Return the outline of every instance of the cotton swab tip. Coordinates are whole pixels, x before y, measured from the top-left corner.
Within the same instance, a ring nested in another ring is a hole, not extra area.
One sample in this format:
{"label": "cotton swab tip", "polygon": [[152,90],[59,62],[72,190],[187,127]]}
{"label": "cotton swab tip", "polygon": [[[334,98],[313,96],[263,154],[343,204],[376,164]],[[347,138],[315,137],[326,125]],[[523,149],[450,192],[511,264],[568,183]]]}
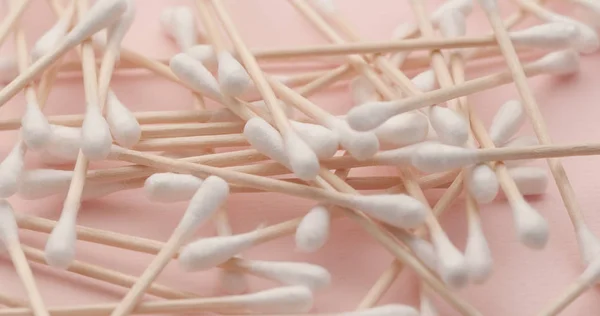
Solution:
{"label": "cotton swab tip", "polygon": [[221,91],[225,94],[234,97],[240,96],[246,92],[252,83],[252,81],[245,68],[227,51],[223,51],[218,56],[218,79]]}
{"label": "cotton swab tip", "polygon": [[469,130],[469,124],[464,118],[455,111],[446,107],[440,106],[431,106],[429,112],[429,120],[439,139],[444,143],[457,146],[462,146],[468,140]]}
{"label": "cotton swab tip", "polygon": [[200,187],[204,181],[192,175],[171,173],[156,173],[147,178],[144,184],[144,192],[149,199],[153,201],[164,202],[168,203],[189,200]]}
{"label": "cotton swab tip", "polygon": [[340,142],[338,134],[320,125],[300,122],[291,120],[289,121],[298,134],[314,152],[318,158],[323,159],[331,158],[337,153],[339,146],[339,142]]}
{"label": "cotton swab tip", "polygon": [[18,227],[14,215],[14,211],[10,203],[6,200],[0,198],[0,239],[5,246],[8,244],[19,240],[18,233]]}
{"label": "cotton swab tip", "polygon": [[81,133],[82,139],[81,150],[86,157],[91,160],[101,160],[107,158],[110,153],[112,143],[112,139],[109,126],[105,119],[100,112],[99,108],[94,105],[88,105],[88,109],[86,112],[82,126]]}
{"label": "cotton swab tip", "polygon": [[357,131],[368,131],[376,128],[393,116],[400,113],[396,101],[382,101],[380,102],[371,102],[360,105],[353,108],[347,113],[346,119],[350,127]]}
{"label": "cotton swab tip", "polygon": [[513,206],[513,210],[515,218],[515,223],[519,239],[523,244],[532,249],[540,249],[544,248],[548,240],[548,225],[545,219],[534,209],[526,202],[522,201]]}
{"label": "cotton swab tip", "polygon": [[197,60],[201,62],[205,67],[209,69],[213,69],[217,67],[218,61],[214,49],[211,45],[201,44],[200,45],[196,45],[186,50],[185,53]]}
{"label": "cotton swab tip", "polygon": [[329,235],[330,223],[330,215],[325,206],[318,205],[314,207],[303,217],[296,230],[295,237],[295,242],[296,246],[300,251],[309,253],[314,252],[323,247],[327,240]]}
{"label": "cotton swab tip", "polygon": [[181,267],[187,271],[196,271],[209,269],[223,263],[247,249],[253,246],[257,235],[256,231],[247,233],[229,236],[221,236],[201,239],[191,243],[184,247],[181,251],[178,260]]}
{"label": "cotton swab tip", "polygon": [[516,45],[529,46],[547,49],[556,49],[569,48],[574,46],[577,38],[580,36],[580,32],[579,28],[571,23],[559,22],[553,22],[535,26],[530,28],[510,33],[511,40]]}
{"label": "cotton swab tip", "polygon": [[490,249],[483,233],[480,223],[469,223],[469,232],[465,254],[465,258],[470,279],[476,284],[480,284],[486,281],[492,273],[492,268],[493,262]]}
{"label": "cotton swab tip", "polygon": [[336,118],[328,120],[325,124],[339,136],[341,146],[347,150],[352,156],[358,160],[365,160],[372,157],[374,155],[379,151],[379,141],[374,132],[362,132],[351,129],[347,122]]}
{"label": "cotton swab tip", "polygon": [[214,98],[218,100],[222,97],[219,84],[212,74],[211,74],[201,62],[184,53],[179,53],[172,57],[169,65],[174,74],[183,82],[188,85],[193,89],[201,93]]}
{"label": "cotton swab tip", "polygon": [[116,142],[120,145],[126,148],[131,148],[141,140],[141,128],[139,123],[131,111],[125,107],[112,91],[109,91],[106,106],[106,120],[109,126],[109,128]]}
{"label": "cotton swab tip", "polygon": [[313,295],[309,288],[302,286],[291,286],[272,289],[250,294],[244,295],[244,304],[246,309],[257,312],[267,314],[298,313],[306,313],[313,307]]}
{"label": "cotton swab tip", "polygon": [[562,51],[552,52],[533,62],[529,65],[538,67],[545,72],[557,75],[570,75],[575,73],[579,71],[580,67],[580,57],[578,53],[572,50],[564,50]]}
{"label": "cotton swab tip", "polygon": [[413,165],[422,171],[430,173],[440,172],[462,167],[472,164],[477,162],[477,150],[459,147],[446,145],[436,143],[425,143],[420,145],[414,150],[411,162]]}
{"label": "cotton swab tip", "polygon": [[51,133],[51,129],[47,119],[40,109],[38,104],[28,104],[26,107],[26,111],[21,121],[21,134],[26,145],[31,149],[35,151],[40,150],[46,146],[49,140]]}
{"label": "cotton swab tip", "polygon": [[66,269],[74,259],[75,255],[75,244],[76,240],[75,219],[69,218],[61,218],[57,223],[48,238],[45,249],[45,258],[47,263],[51,266],[61,269]]}
{"label": "cotton swab tip", "polygon": [[495,173],[488,165],[480,164],[472,168],[468,176],[468,180],[467,182],[469,191],[473,197],[478,203],[483,204],[490,203],[497,195],[499,191],[499,183]]}
{"label": "cotton swab tip", "polygon": [[75,25],[71,31],[66,36],[67,41],[74,44],[79,42],[91,36],[101,30],[113,24],[124,14],[128,7],[128,4],[126,0],[108,0],[104,1],[99,1],[95,3],[85,15],[82,21]]}
{"label": "cotton swab tip", "polygon": [[520,101],[516,100],[511,100],[502,105],[494,117],[491,125],[489,129],[489,135],[496,146],[500,146],[510,140],[510,138],[516,134],[525,121],[526,117],[525,111]]}
{"label": "cotton swab tip", "polygon": [[312,264],[297,262],[258,261],[253,260],[242,263],[243,267],[251,274],[276,281],[284,285],[294,285],[305,286],[313,291],[325,288],[331,284],[331,275],[326,269],[320,266]]}
{"label": "cotton swab tip", "polygon": [[576,229],[576,235],[580,252],[581,259],[585,265],[589,265],[592,262],[597,259],[600,254],[600,240],[589,228],[585,223],[583,223],[578,225]]}
{"label": "cotton swab tip", "polygon": [[296,176],[301,179],[307,181],[315,179],[319,172],[320,166],[318,158],[309,146],[294,132],[288,131],[284,136],[284,145],[292,170]]}
{"label": "cotton swab tip", "polygon": [[394,116],[386,121],[374,130],[375,134],[382,143],[400,147],[410,145],[424,141],[427,137],[429,129],[429,122],[426,116],[418,112],[407,112]]}
{"label": "cotton swab tip", "polygon": [[25,145],[20,142],[18,142],[0,164],[0,198],[7,198],[13,195],[17,192],[24,166]]}
{"label": "cotton swab tip", "polygon": [[363,196],[355,195],[351,197],[351,207],[358,209],[379,220],[393,226],[401,228],[413,228],[423,223],[425,219],[426,213],[425,208],[421,202],[409,196],[402,194],[386,194],[382,195],[377,195]]}

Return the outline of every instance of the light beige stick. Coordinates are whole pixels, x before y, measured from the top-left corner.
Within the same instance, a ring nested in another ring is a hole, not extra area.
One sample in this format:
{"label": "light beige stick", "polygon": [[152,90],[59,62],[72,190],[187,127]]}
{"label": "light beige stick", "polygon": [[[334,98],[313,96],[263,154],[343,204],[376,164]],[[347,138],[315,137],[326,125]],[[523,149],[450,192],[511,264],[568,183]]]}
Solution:
{"label": "light beige stick", "polygon": [[1,304],[7,307],[26,307],[29,305],[26,301],[16,298],[4,295],[5,294],[0,294],[0,304]]}
{"label": "light beige stick", "polygon": [[[67,271],[119,286],[129,288],[136,282],[137,278],[133,276],[99,266],[75,260],[71,264],[67,269]],[[156,283],[153,283],[149,288],[147,292],[152,295],[163,298],[170,299],[190,298],[197,297],[195,294],[181,291]],[[43,251],[29,246],[22,245],[27,260],[41,264],[46,264]]]}
{"label": "light beige stick", "polygon": [[150,151],[188,149],[191,147],[204,147],[208,148],[229,147],[244,146],[248,144],[246,139],[243,134],[224,134],[220,135],[192,136],[185,137],[159,138],[143,140],[133,147],[135,149],[141,151]]}
{"label": "light beige stick", "polygon": [[[549,146],[552,142],[542,115],[533,93],[528,85],[527,80],[526,73],[510,40],[499,14],[496,1],[488,0],[480,0],[481,4],[484,8],[489,21],[494,31],[501,49],[523,102],[524,107],[529,117],[534,130],[541,144]],[[575,193],[567,176],[566,172],[559,159],[548,159],[547,161],[566,208],[576,231],[586,227],[585,221],[580,206],[577,202]],[[578,152],[577,148],[569,150],[571,153]]]}
{"label": "light beige stick", "polygon": [[4,42],[12,30],[16,25],[28,6],[32,0],[23,0],[21,1],[12,1],[11,5],[7,15],[2,19],[2,23],[0,23],[0,44]]}

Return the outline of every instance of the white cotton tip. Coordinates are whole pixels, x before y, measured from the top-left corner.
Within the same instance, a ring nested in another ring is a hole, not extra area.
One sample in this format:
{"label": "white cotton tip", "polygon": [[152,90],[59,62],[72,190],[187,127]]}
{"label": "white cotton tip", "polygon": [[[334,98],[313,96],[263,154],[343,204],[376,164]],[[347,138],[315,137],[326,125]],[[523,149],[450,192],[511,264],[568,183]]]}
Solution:
{"label": "white cotton tip", "polygon": [[55,125],[51,125],[52,132],[47,146],[45,146],[44,151],[46,153],[50,156],[63,161],[75,161],[77,158],[82,140],[81,129],[77,128]]}
{"label": "white cotton tip", "polygon": [[328,14],[332,14],[336,12],[337,10],[335,5],[334,0],[313,0],[312,3],[314,4],[315,8],[319,10],[321,13]]}
{"label": "white cotton tip", "polygon": [[381,143],[397,146],[405,146],[421,142],[427,138],[429,127],[429,122],[427,117],[419,112],[413,111],[394,116],[386,121],[373,131]]}
{"label": "white cotton tip", "polygon": [[441,106],[431,106],[429,110],[429,119],[432,126],[436,132],[441,142],[452,145],[461,146],[468,140],[469,130],[469,123],[465,118],[455,111],[449,108]]}
{"label": "white cotton tip", "polygon": [[597,35],[594,29],[585,24],[573,19],[550,11],[542,8],[538,14],[543,19],[549,22],[560,22],[567,23],[571,24],[575,26],[579,29],[579,34],[575,39],[575,43],[574,47],[578,52],[587,54],[592,53],[596,51],[600,48],[600,43]]}
{"label": "white cotton tip", "polygon": [[98,160],[105,159],[110,153],[112,143],[112,139],[109,126],[105,119],[102,115],[98,107],[94,105],[95,106],[88,106],[82,125],[81,134],[82,137],[81,150],[86,157],[91,160]]}
{"label": "white cotton tip", "polygon": [[413,155],[415,150],[422,144],[420,143],[389,150],[379,151],[373,158],[377,163],[384,165],[397,166],[411,164]]}
{"label": "white cotton tip", "polygon": [[141,128],[139,123],[131,111],[125,107],[112,91],[109,91],[106,106],[106,119],[113,137],[118,144],[126,148],[131,148],[139,142],[141,138]]}
{"label": "white cotton tip", "polygon": [[194,176],[186,174],[166,173],[155,173],[147,178],[144,184],[144,192],[147,198],[152,201],[169,203],[190,200],[201,186],[203,182],[202,180]]}
{"label": "white cotton tip", "polygon": [[218,79],[220,86],[221,92],[227,95],[234,97],[240,96],[246,92],[253,83],[249,75],[246,70],[238,60],[232,56],[230,52],[224,51],[218,55]]}
{"label": "white cotton tip", "polygon": [[439,316],[439,314],[435,307],[433,303],[428,297],[423,294],[421,294],[420,299],[420,304],[419,308],[420,316]]}
{"label": "white cotton tip", "polygon": [[31,51],[31,57],[33,61],[35,61],[44,55],[48,53],[54,48],[63,40],[67,33],[70,25],[70,19],[66,16],[60,18],[57,22],[36,41]]}
{"label": "white cotton tip", "polygon": [[108,0],[106,1],[97,1],[86,13],[82,20],[72,28],[72,29],[66,36],[66,40],[73,45],[82,41],[103,29],[108,27],[117,21],[124,14],[128,7],[128,2],[125,0]]}
{"label": "white cotton tip", "polygon": [[195,193],[191,199],[184,215],[179,225],[185,228],[188,235],[193,233],[200,224],[210,218],[221,206],[225,201],[229,194],[230,190],[229,186],[225,180],[215,176],[208,176],[202,183],[199,189]]}
{"label": "white cotton tip", "polygon": [[288,158],[285,152],[285,148],[283,144],[283,139],[277,130],[262,118],[258,117],[254,117],[247,121],[244,127],[243,133],[250,145],[261,153],[289,168],[290,168]]}
{"label": "white cotton tip", "polygon": [[253,246],[258,236],[257,230],[247,233],[229,236],[221,236],[209,238],[204,238],[186,245],[181,251],[178,260],[181,267],[186,271],[194,271],[205,270],[214,267],[223,263],[242,252]]}
{"label": "white cotton tip", "polygon": [[0,239],[4,246],[12,242],[18,242],[19,239],[18,234],[18,227],[14,215],[14,211],[10,203],[6,200],[0,198]]}
{"label": "white cotton tip", "polygon": [[476,284],[480,284],[486,281],[492,273],[492,269],[493,261],[491,256],[491,252],[481,226],[479,220],[473,220],[469,222],[467,243],[465,251],[465,258],[470,279]]}
{"label": "white cotton tip", "polygon": [[580,29],[571,23],[559,22],[554,22],[534,26],[523,30],[515,31],[510,33],[510,37],[514,45],[519,46],[524,46],[535,47],[545,49],[559,49],[570,48],[577,44],[575,42],[579,35]]}
{"label": "white cotton tip", "polygon": [[193,89],[201,93],[216,99],[220,99],[222,96],[220,90],[219,84],[212,74],[210,73],[202,63],[186,54],[180,53],[171,58],[170,63],[170,67],[174,74],[187,85]]}
{"label": "white cotton tip", "polygon": [[515,225],[519,239],[523,244],[532,249],[541,249],[545,247],[548,239],[548,225],[545,219],[525,201],[523,200],[512,205],[514,216]]}
{"label": "white cotton tip", "polygon": [[576,229],[576,235],[580,252],[580,256],[583,263],[587,266],[593,261],[597,259],[600,252],[600,240],[589,228],[585,223],[581,223]]}
{"label": "white cotton tip", "polygon": [[360,195],[351,195],[349,204],[348,206],[362,211],[372,217],[395,227],[404,228],[412,228],[416,227],[424,222],[426,216],[426,212],[425,208],[421,202],[409,196],[402,194],[384,194],[380,195],[372,195],[368,196]]}
{"label": "white cotton tip", "polygon": [[206,68],[211,69],[216,69],[218,62],[216,54],[213,47],[211,45],[203,44],[199,44],[201,45],[196,45],[186,50],[185,53],[197,60],[201,62]]}
{"label": "white cotton tip", "polygon": [[219,275],[220,285],[224,292],[231,295],[238,295],[244,293],[248,290],[248,280],[245,274],[241,272],[230,270],[220,270]]}
{"label": "white cotton tip", "polygon": [[468,283],[469,273],[465,258],[461,252],[453,245],[444,232],[440,232],[432,235],[432,240],[437,256],[437,270],[441,278],[445,283],[454,288],[460,288],[464,286]]}
{"label": "white cotton tip", "polygon": [[[286,103],[281,100],[277,99],[279,106],[284,112],[288,118],[293,119],[295,115],[295,108]],[[266,112],[267,113],[271,114],[271,112],[269,108],[266,104],[264,100],[258,100],[260,101],[255,101],[251,103],[254,106],[258,109]]]}
{"label": "white cotton tip", "polygon": [[418,74],[411,79],[412,82],[419,91],[423,92],[427,92],[431,91],[435,89],[437,85],[437,81],[435,73],[431,68]]}
{"label": "white cotton tip", "polygon": [[72,211],[69,215],[63,209],[63,214],[49,236],[45,248],[45,257],[46,261],[50,266],[61,269],[66,269],[74,259],[75,255],[76,232],[75,225],[76,227],[75,217],[71,215]]}
{"label": "white cotton tip", "polygon": [[284,285],[293,285],[304,286],[313,291],[325,288],[331,284],[331,275],[326,269],[320,266],[306,263],[294,262],[260,261],[250,260],[241,262],[242,266],[247,273],[264,278],[269,279]]}
{"label": "white cotton tip", "polygon": [[339,139],[338,134],[323,126],[314,124],[306,123],[290,120],[290,123],[298,134],[314,152],[319,159],[325,159],[333,157],[337,153],[339,146]]}
{"label": "white cotton tip", "polygon": [[300,138],[296,132],[288,131],[284,136],[284,147],[292,170],[297,177],[306,181],[314,180],[317,176],[320,170],[320,166],[318,158],[309,146]]}
{"label": "white cotton tip", "polygon": [[378,102],[369,102],[352,108],[346,115],[346,120],[351,128],[357,131],[369,131],[376,128],[393,116],[402,112],[402,108],[398,108],[398,101],[382,101]]}
{"label": "white cotton tip", "polygon": [[445,38],[454,38],[464,36],[466,33],[466,19],[464,14],[458,10],[454,9],[444,11],[439,17],[438,26],[440,31]]}
{"label": "white cotton tip", "polygon": [[189,7],[185,6],[174,6],[166,9],[161,13],[160,18],[161,25],[166,34],[175,40],[179,48],[184,52],[195,45],[197,40],[197,29],[195,15]]}
{"label": "white cotton tip", "polygon": [[422,261],[429,269],[435,270],[437,266],[437,256],[434,248],[432,244],[424,239],[416,236],[412,234],[402,232],[396,234],[401,241],[408,246],[418,259]]}
{"label": "white cotton tip", "polygon": [[7,83],[11,81],[19,75],[18,67],[14,56],[2,56],[0,59],[0,82]]}
{"label": "white cotton tip", "polygon": [[107,40],[107,49],[117,52],[121,51],[120,50],[121,42],[130,28],[134,20],[136,13],[136,8],[134,0],[127,0],[127,9],[116,22],[108,27],[106,32]]}
{"label": "white cotton tip", "polygon": [[18,195],[22,198],[28,200],[34,200],[65,192],[69,186],[74,172],[65,170],[45,169],[35,169],[33,170],[28,170],[23,173],[18,190]]}
{"label": "white cotton tip", "polygon": [[351,80],[349,84],[349,88],[353,101],[353,105],[359,105],[364,103],[369,102],[377,101],[379,97],[375,88],[364,76],[358,76]]}
{"label": "white cotton tip", "polygon": [[463,167],[477,162],[477,150],[435,143],[423,143],[416,148],[413,154],[412,160],[412,164],[423,172],[433,173],[440,172]]}
{"label": "white cotton tip", "polygon": [[547,73],[558,75],[570,75],[575,73],[579,71],[580,67],[580,57],[578,53],[572,50],[564,50],[562,51],[552,52],[529,64],[531,67],[535,67]]}
{"label": "white cotton tip", "polygon": [[349,154],[358,160],[365,160],[374,156],[379,150],[379,140],[375,134],[375,133],[369,131],[365,132],[356,131],[351,128],[345,120],[334,118],[329,120],[325,123],[327,127],[337,133],[341,146],[348,151]]}
{"label": "white cotton tip", "polygon": [[450,11],[456,11],[461,13],[465,17],[471,14],[474,5],[472,0],[450,0],[445,2],[436,9],[431,15],[431,20],[434,25],[438,25],[442,15],[443,15]]}
{"label": "white cotton tip", "polygon": [[7,198],[13,195],[17,192],[24,165],[24,158],[26,147],[23,143],[18,141],[0,164],[0,198]]}
{"label": "white cotton tip", "polygon": [[46,117],[42,112],[37,103],[32,104],[28,103],[26,106],[26,110],[21,121],[21,135],[25,143],[31,150],[38,151],[47,145],[51,134],[51,128]]}
{"label": "white cotton tip", "polygon": [[358,311],[350,312],[343,313],[343,316],[419,316],[419,312],[412,307],[404,305],[396,304],[390,304],[388,305],[384,305]]}
{"label": "white cotton tip", "polygon": [[526,117],[525,111],[520,101],[516,100],[511,100],[501,106],[494,117],[489,130],[489,135],[496,146],[500,146],[508,141],[513,136],[517,133],[525,121]]}
{"label": "white cotton tip", "polygon": [[476,201],[481,204],[489,203],[495,199],[499,191],[499,183],[495,173],[487,164],[478,164],[469,171],[467,184],[469,192]]}
{"label": "white cotton tip", "polygon": [[322,205],[317,205],[310,210],[302,219],[298,225],[295,234],[295,243],[298,250],[308,253],[314,252],[322,248],[326,242],[329,236],[330,224],[331,221],[330,214],[326,207]]}
{"label": "white cotton tip", "polygon": [[531,195],[540,195],[545,193],[548,187],[549,179],[547,171],[544,169],[536,167],[520,166],[522,167],[515,167],[509,168],[509,174],[510,174],[522,195],[528,196]]}
{"label": "white cotton tip", "polygon": [[288,287],[281,287],[245,295],[237,296],[235,305],[255,313],[268,314],[282,314],[305,313],[311,310],[313,305],[313,295],[309,288],[302,286],[292,286]]}

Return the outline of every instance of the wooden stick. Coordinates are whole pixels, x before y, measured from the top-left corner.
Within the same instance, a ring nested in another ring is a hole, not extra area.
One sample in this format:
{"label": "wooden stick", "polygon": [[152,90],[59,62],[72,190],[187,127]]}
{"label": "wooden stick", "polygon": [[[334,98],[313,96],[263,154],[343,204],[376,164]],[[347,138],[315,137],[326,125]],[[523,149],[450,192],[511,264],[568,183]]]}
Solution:
{"label": "wooden stick", "polygon": [[[76,260],[74,260],[67,269],[67,271],[126,288],[130,288],[137,280],[137,278],[114,270]],[[167,299],[177,299],[198,297],[196,294],[180,291],[154,282],[149,288],[147,292],[152,295]],[[22,245],[23,250],[26,257],[29,261],[35,262],[41,264],[46,264],[43,251],[29,246]]]}
{"label": "wooden stick", "polygon": [[0,304],[1,304],[7,307],[26,307],[29,305],[26,301],[16,298],[4,295],[5,294],[0,294]]}
{"label": "wooden stick", "polygon": [[[527,81],[526,72],[520,62],[517,54],[509,38],[506,30],[501,20],[495,1],[486,1],[480,0],[482,4],[487,6],[485,11],[489,21],[495,33],[506,61],[523,102],[524,107],[530,119],[534,131],[542,145],[550,145],[552,142],[542,115],[533,93],[529,87]],[[548,159],[547,161],[569,215],[574,226],[584,225],[584,218],[580,206],[576,200],[576,196],[560,160],[556,159]],[[578,151],[578,147],[568,151],[573,153]]]}
{"label": "wooden stick", "polygon": [[35,316],[44,316],[49,315],[35,281],[34,277],[21,247],[20,240],[16,239],[10,241],[5,245],[18,275],[22,282],[26,290],[31,307]]}
{"label": "wooden stick", "polygon": [[188,149],[192,146],[200,148],[206,147],[206,148],[229,147],[243,146],[248,145],[247,141],[243,134],[224,134],[220,135],[193,136],[185,137],[159,138],[143,140],[133,147],[135,149],[141,151],[177,150],[178,149]]}
{"label": "wooden stick", "polygon": [[20,1],[13,1],[10,6],[10,10],[9,10],[7,15],[2,19],[2,23],[0,23],[0,44],[4,43],[5,40],[12,30],[15,27],[31,1],[32,0],[24,0]]}

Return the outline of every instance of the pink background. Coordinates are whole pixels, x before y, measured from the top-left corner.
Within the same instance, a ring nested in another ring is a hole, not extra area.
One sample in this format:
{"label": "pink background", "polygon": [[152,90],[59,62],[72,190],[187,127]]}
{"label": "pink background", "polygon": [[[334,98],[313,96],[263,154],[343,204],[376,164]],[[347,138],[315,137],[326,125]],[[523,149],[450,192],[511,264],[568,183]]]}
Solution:
{"label": "pink background", "polygon": [[[519,244],[515,236],[510,209],[502,199],[483,208],[484,228],[494,256],[494,274],[484,286],[472,285],[458,293],[486,315],[532,315],[556,297],[582,270],[572,226],[553,183],[545,196],[530,201],[548,219],[551,233],[549,243],[543,251],[532,251]],[[331,239],[324,249],[314,254],[303,254],[294,250],[293,238],[289,237],[270,242],[244,254],[247,258],[271,260],[300,260],[322,265],[332,272],[333,286],[316,294],[315,312],[331,312],[353,309],[393,258],[352,221],[343,219],[335,222]],[[600,130],[597,118],[600,114],[597,104],[600,94],[597,84],[600,61],[596,56],[584,56],[580,75],[566,79],[542,77],[530,81],[543,112],[553,138],[558,143],[593,142]],[[165,241],[180,218],[187,203],[172,205],[151,203],[138,190],[119,193],[82,205],[79,224]],[[243,37],[252,48],[290,47],[327,42],[284,0],[251,0],[245,1],[225,1]],[[31,264],[45,300],[49,306],[117,301],[125,294],[124,289],[36,264]],[[314,202],[279,195],[239,194],[231,197],[228,201],[234,232],[245,232],[264,222],[272,224],[304,214]],[[121,100],[133,110],[191,109],[191,95],[182,87],[153,76],[120,76],[113,79],[113,88]],[[387,0],[338,0],[340,11],[355,25],[358,32],[367,40],[385,40],[399,22],[413,19],[407,1]],[[161,31],[157,17],[166,6],[178,4],[193,5],[191,0],[137,0],[138,15],[123,45],[152,57],[167,58],[176,52],[176,47]],[[564,163],[590,226],[596,232],[600,232],[600,216],[597,211],[599,165],[596,157],[567,158]],[[77,259],[139,276],[152,256],[81,242],[78,246]],[[60,79],[51,94],[47,107],[47,114],[82,113],[83,93],[80,77]],[[217,280],[212,272],[185,274],[172,262],[159,278],[160,283],[206,295],[216,294]],[[33,0],[22,21],[30,44],[55,20],[45,1]],[[517,95],[513,86],[507,86],[473,95],[470,99],[488,123],[491,114],[499,105]],[[62,196],[27,203],[13,196],[10,200],[17,211],[56,219],[62,207]],[[417,301],[417,281],[407,270],[385,296],[381,303],[400,302],[414,305]],[[466,222],[461,198],[442,220],[453,241],[463,250],[466,236]],[[346,86],[312,97],[316,103],[341,113],[351,105]],[[1,293],[23,298],[25,294],[7,258],[2,258],[0,266]],[[562,315],[590,315],[599,313],[598,292],[594,289],[585,294],[566,310]],[[23,110],[23,97],[19,95],[1,109],[2,118],[19,117]],[[46,235],[22,231],[22,242],[43,249]],[[477,9],[469,21],[480,32],[488,32],[488,24]],[[14,143],[15,133],[3,132],[1,146],[5,153]],[[436,305],[442,315],[458,315],[453,309],[437,298]],[[252,290],[269,287],[273,284],[252,279]],[[198,236],[214,235],[213,226],[207,223]],[[2,51],[13,55],[11,36]],[[432,203],[439,197],[439,191],[430,194]],[[493,70],[487,69],[469,74],[475,76]],[[441,1],[427,1],[430,8]],[[503,8],[505,16],[513,9]],[[531,133],[528,127],[522,133]]]}

